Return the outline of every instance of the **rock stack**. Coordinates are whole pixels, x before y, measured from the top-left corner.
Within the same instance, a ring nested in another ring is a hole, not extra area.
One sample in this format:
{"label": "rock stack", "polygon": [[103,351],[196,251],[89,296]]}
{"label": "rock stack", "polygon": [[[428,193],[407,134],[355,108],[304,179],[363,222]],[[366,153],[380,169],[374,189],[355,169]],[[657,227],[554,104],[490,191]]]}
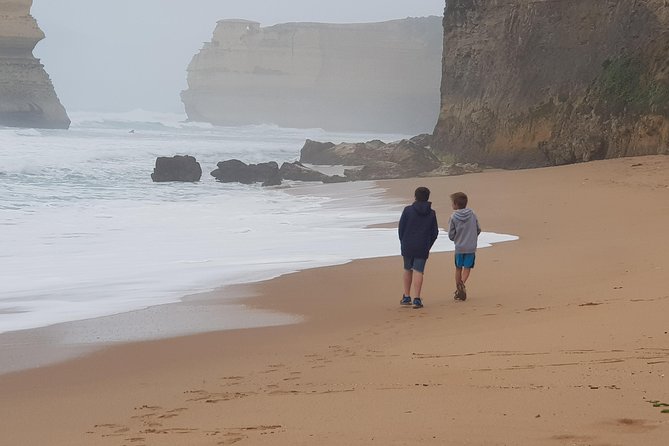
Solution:
{"label": "rock stack", "polygon": [[432,131],[438,115],[442,49],[442,26],[440,17],[421,17],[374,23],[350,24],[289,23],[266,27],[247,20],[220,20],[211,39],[193,58],[188,68],[188,89],[181,94],[190,120],[224,125],[271,124],[288,127],[415,134]]}
{"label": "rock stack", "polygon": [[59,100],[49,77],[40,61],[33,56],[34,46],[45,37],[30,13],[33,0],[0,0],[0,125],[17,127],[56,128],[65,129],[69,127],[70,121],[64,108]]}

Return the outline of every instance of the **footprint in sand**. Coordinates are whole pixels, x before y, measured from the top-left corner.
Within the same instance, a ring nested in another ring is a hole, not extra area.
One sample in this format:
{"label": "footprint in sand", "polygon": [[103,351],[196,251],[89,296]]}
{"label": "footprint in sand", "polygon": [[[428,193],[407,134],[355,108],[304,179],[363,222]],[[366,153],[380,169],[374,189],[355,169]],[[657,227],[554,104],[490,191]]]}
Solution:
{"label": "footprint in sand", "polygon": [[109,424],[100,424],[94,425],[95,429],[103,431],[100,435],[103,437],[111,437],[122,436],[131,430],[128,427],[116,424],[107,423]]}
{"label": "footprint in sand", "polygon": [[157,417],[161,419],[166,419],[176,417],[180,415],[180,413],[187,410],[187,408],[178,408],[176,409],[170,410],[163,414]]}
{"label": "footprint in sand", "polygon": [[222,446],[227,445],[231,445],[239,442],[242,441],[248,437],[244,435],[233,433],[228,433],[223,435],[228,438],[225,438],[224,440],[217,442],[217,445],[221,445]]}
{"label": "footprint in sand", "polygon": [[193,390],[184,392],[193,396],[186,401],[191,402],[195,402],[216,403],[222,401],[227,401],[231,400],[240,399],[250,395],[246,393],[236,392],[231,392],[215,393],[209,392],[205,390]]}
{"label": "footprint in sand", "polygon": [[570,441],[570,444],[577,444],[574,442],[588,442],[593,441],[594,437],[582,435],[566,434],[558,434],[560,435],[555,435],[550,438],[554,440],[565,441]]}
{"label": "footprint in sand", "polygon": [[618,427],[622,429],[626,432],[633,433],[640,433],[647,432],[654,429],[658,427],[645,420],[625,418],[614,420],[613,424]]}

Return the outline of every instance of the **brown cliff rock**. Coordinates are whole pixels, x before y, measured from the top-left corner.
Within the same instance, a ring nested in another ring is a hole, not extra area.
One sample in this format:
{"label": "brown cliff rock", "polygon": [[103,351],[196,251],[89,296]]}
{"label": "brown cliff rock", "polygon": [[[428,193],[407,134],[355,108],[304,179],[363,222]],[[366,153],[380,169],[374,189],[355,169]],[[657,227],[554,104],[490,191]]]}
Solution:
{"label": "brown cliff rock", "polygon": [[432,154],[428,145],[430,139],[421,135],[410,140],[403,140],[387,143],[378,140],[374,140],[363,143],[343,143],[335,145],[331,143],[320,143],[308,140],[301,151],[300,162],[304,163],[334,165],[361,166],[357,169],[348,169],[343,172],[349,180],[368,180],[402,178],[412,177],[436,169],[441,166],[442,162]]}
{"label": "brown cliff rock", "polygon": [[69,128],[70,121],[63,106],[58,99],[50,79],[39,60],[34,57],[32,52],[35,46],[44,36],[30,12],[33,0],[0,0],[0,125],[20,127],[53,128]]}
{"label": "brown cliff rock", "polygon": [[262,28],[258,23],[244,20],[220,20],[211,39],[192,60],[188,68],[188,89],[181,94],[189,119],[223,125],[274,124],[287,127],[415,133],[432,131],[438,115],[442,44],[442,30],[440,17],[425,17],[361,24],[288,23]]}
{"label": "brown cliff rock", "polygon": [[456,161],[473,162],[500,167],[527,167],[560,164],[624,156],[669,153],[669,2],[662,0],[448,0],[444,19],[444,46],[441,112],[434,134],[433,149],[439,153],[452,155]]}

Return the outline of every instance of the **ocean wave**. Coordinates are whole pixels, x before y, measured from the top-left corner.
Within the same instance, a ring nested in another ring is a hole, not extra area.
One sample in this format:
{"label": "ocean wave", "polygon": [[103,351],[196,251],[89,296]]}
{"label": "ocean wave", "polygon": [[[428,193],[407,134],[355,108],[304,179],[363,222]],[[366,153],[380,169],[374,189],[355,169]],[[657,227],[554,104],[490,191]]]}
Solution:
{"label": "ocean wave", "polygon": [[152,111],[141,109],[137,109],[125,112],[105,112],[87,111],[71,112],[70,117],[73,128],[109,127],[113,128],[124,127],[130,130],[160,126],[160,127],[177,129],[186,128],[212,128],[212,124],[206,123],[189,121],[185,113],[175,113]]}

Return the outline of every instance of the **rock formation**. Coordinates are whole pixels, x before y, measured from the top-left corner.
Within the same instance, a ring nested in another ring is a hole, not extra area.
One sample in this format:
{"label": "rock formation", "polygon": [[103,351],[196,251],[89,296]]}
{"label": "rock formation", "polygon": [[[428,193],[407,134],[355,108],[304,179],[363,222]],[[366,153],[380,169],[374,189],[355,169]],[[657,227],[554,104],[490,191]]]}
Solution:
{"label": "rock formation", "polygon": [[185,182],[196,182],[200,181],[202,173],[201,166],[194,157],[187,155],[183,156],[178,155],[173,157],[158,157],[156,161],[155,167],[151,177],[154,182],[170,182],[174,181]]}
{"label": "rock formation", "polygon": [[441,109],[432,147],[439,153],[451,155],[457,161],[476,162],[499,167],[528,167],[560,164],[622,156],[669,153],[669,0],[447,0],[444,21],[444,47]]}
{"label": "rock formation", "polygon": [[413,177],[426,172],[431,172],[443,165],[432,153],[429,146],[430,139],[423,134],[411,139],[387,143],[377,140],[370,141],[365,143],[343,143],[339,144],[323,143],[307,140],[301,151],[300,162],[305,163],[332,165],[359,166],[355,169],[345,169],[344,174],[348,180],[369,180],[403,178]]}
{"label": "rock formation", "polygon": [[431,132],[437,119],[439,107],[439,85],[441,73],[442,25],[439,17],[399,19],[383,23],[351,24],[289,23],[262,28],[258,23],[242,20],[220,20],[211,39],[193,59],[188,68],[188,89],[181,94],[189,119],[223,125],[237,125],[271,123],[285,127],[324,128],[329,130],[378,131],[416,133]]}
{"label": "rock formation", "polygon": [[250,184],[258,182],[264,182],[270,184],[276,184],[277,180],[280,185],[279,168],[278,164],[274,161],[256,164],[248,164],[236,159],[221,161],[217,164],[217,168],[210,174],[220,182],[237,182],[245,184]]}
{"label": "rock formation", "polygon": [[59,102],[50,79],[39,60],[34,57],[32,52],[35,46],[44,36],[30,12],[33,0],[0,0],[0,125],[22,127],[51,128],[69,128],[70,121],[63,106]]}
{"label": "rock formation", "polygon": [[[432,152],[430,146],[432,139],[430,135],[422,134],[413,138],[388,143],[378,140],[374,140],[363,143],[346,143],[334,144],[330,142],[318,142],[307,139],[301,151],[300,161],[283,163],[280,168],[275,161],[257,164],[247,164],[235,158],[219,162],[211,175],[221,182],[237,182],[247,184],[260,183],[264,186],[280,185],[282,180],[303,181],[317,181],[325,183],[337,183],[349,181],[374,180],[435,176],[452,176],[478,172],[482,170],[477,164],[443,164]],[[344,168],[344,175],[329,175],[318,170],[319,166],[322,170],[326,166],[330,171],[333,166],[349,166]],[[313,168],[302,163],[313,164]]]}

